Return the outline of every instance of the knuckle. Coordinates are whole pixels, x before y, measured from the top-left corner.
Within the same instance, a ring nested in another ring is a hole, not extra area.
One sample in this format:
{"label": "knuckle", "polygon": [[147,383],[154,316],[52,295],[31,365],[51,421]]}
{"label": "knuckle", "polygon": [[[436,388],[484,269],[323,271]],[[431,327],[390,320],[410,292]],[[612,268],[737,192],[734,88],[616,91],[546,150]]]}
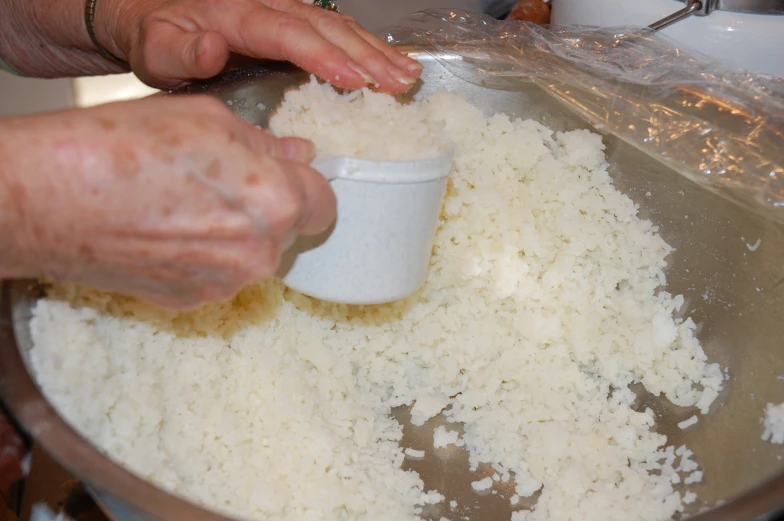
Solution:
{"label": "knuckle", "polygon": [[277,37],[284,40],[289,39],[296,41],[303,32],[308,31],[311,27],[310,23],[303,18],[293,15],[283,15],[277,21]]}
{"label": "knuckle", "polygon": [[220,100],[211,96],[203,95],[185,95],[175,99],[179,103],[177,116],[185,120],[200,121],[199,127],[209,124],[212,127],[225,126],[225,122],[231,114],[231,113]]}
{"label": "knuckle", "polygon": [[[346,52],[338,46],[330,46],[329,50],[325,50],[321,56],[321,61],[318,67],[317,73],[327,73],[332,70],[341,66],[345,63],[346,57]],[[361,62],[361,57],[357,59]]]}
{"label": "knuckle", "polygon": [[380,51],[368,44],[358,53],[358,61],[369,66],[375,63],[382,62],[386,62],[386,56]]}
{"label": "knuckle", "polygon": [[351,16],[347,15],[339,14],[341,15],[337,15],[342,19],[344,23],[353,29],[359,29],[360,27],[355,18]]}
{"label": "knuckle", "polygon": [[306,197],[304,192],[300,186],[296,183],[290,181],[281,185],[275,195],[275,214],[272,219],[272,227],[277,231],[276,235],[281,235],[297,226],[306,205]]}
{"label": "knuckle", "polygon": [[166,29],[169,25],[156,16],[147,15],[141,19],[138,23],[139,30],[137,44],[135,47],[142,49],[142,54],[149,59],[153,58],[158,54],[160,54],[161,46],[166,44]]}
{"label": "knuckle", "polygon": [[247,268],[243,270],[243,277],[246,283],[259,282],[273,275],[277,269],[279,262],[280,256],[278,243],[270,240],[260,240],[250,247],[249,252],[247,256],[251,261]]}
{"label": "knuckle", "polygon": [[146,50],[150,44],[154,45],[159,38],[160,31],[156,30],[160,25],[156,17],[147,15],[143,17],[138,21],[139,33],[139,37],[142,42],[145,49]]}
{"label": "knuckle", "polygon": [[331,31],[343,30],[347,28],[347,25],[342,16],[332,12],[325,11],[321,11],[320,16],[314,17],[313,22],[316,27],[320,30],[328,31],[333,32]]}
{"label": "knuckle", "polygon": [[200,107],[202,111],[211,114],[225,115],[227,116],[231,114],[231,112],[224,102],[215,97],[206,95],[191,95],[191,101],[194,106]]}
{"label": "knuckle", "polygon": [[249,135],[252,137],[254,148],[260,153],[268,155],[272,155],[276,153],[281,145],[280,139],[270,134],[269,132],[262,130],[263,131],[253,132]]}

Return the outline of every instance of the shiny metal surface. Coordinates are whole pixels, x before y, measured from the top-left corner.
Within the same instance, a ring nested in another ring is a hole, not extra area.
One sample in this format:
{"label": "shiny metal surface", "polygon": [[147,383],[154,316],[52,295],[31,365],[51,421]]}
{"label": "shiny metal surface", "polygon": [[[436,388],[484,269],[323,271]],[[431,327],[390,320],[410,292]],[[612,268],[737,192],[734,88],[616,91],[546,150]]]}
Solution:
{"label": "shiny metal surface", "polygon": [[[699,17],[709,15],[712,11],[717,10],[740,13],[766,15],[784,15],[784,0],[702,0],[702,4],[701,9],[696,13]],[[688,5],[692,0],[677,0]]]}
{"label": "shiny metal surface", "polygon": [[[651,407],[657,414],[659,429],[674,445],[687,444],[706,473],[703,483],[692,488],[701,499],[687,514],[692,515],[702,509],[712,509],[692,517],[698,521],[751,521],[766,518],[784,505],[784,447],[767,444],[760,439],[764,403],[784,400],[784,357],[784,226],[745,211],[724,198],[707,191],[613,136],[604,136],[616,186],[639,204],[641,214],[660,226],[663,237],[677,249],[670,259],[668,291],[685,295],[684,314],[694,318],[707,354],[730,369],[731,381],[709,415],[694,428],[682,432],[676,424],[690,417],[694,411],[673,406],[668,401],[640,392],[639,407]],[[0,392],[18,419],[56,459],[89,484],[104,507],[117,521],[226,521],[221,517],[160,491],[109,461],[65,424],[43,398],[26,370],[26,354],[31,345],[27,323],[40,289],[33,282],[4,283],[0,305]],[[448,518],[481,521],[510,519],[509,490],[496,487],[497,495],[477,495],[469,484],[480,476],[469,472],[466,453],[452,447],[421,461],[405,461],[410,468],[419,472],[428,488],[435,488],[446,496],[445,505],[422,513],[428,519]],[[409,50],[426,65],[423,83],[416,88],[417,97],[442,87],[458,91],[487,113],[502,112],[539,120],[558,131],[588,126],[538,87],[522,83],[515,90],[492,91],[454,77],[432,56]],[[265,125],[271,108],[280,101],[284,89],[306,78],[283,64],[233,72],[218,80],[189,87],[184,93],[208,93],[231,103],[231,107],[240,117],[254,124]],[[438,417],[418,429],[407,423],[408,411],[402,408],[394,413],[405,426],[403,445],[417,449],[432,446],[432,429],[444,420]],[[448,509],[450,499],[459,503],[456,512]],[[749,249],[759,238],[762,242],[756,252]]]}
{"label": "shiny metal surface", "polygon": [[672,14],[649,25],[648,28],[657,31],[661,30],[674,24],[688,17],[704,11],[710,0],[705,0],[705,4],[699,0],[686,0],[687,6],[680,10]]}
{"label": "shiny metal surface", "polygon": [[[784,42],[781,17],[719,10],[712,12],[710,16],[692,16],[664,29],[662,34],[676,42],[681,49],[700,52],[727,66],[784,78],[784,62],[779,54]],[[677,1],[671,0],[552,0],[551,24],[562,26],[630,27],[644,27],[671,14],[683,7],[686,0]]]}

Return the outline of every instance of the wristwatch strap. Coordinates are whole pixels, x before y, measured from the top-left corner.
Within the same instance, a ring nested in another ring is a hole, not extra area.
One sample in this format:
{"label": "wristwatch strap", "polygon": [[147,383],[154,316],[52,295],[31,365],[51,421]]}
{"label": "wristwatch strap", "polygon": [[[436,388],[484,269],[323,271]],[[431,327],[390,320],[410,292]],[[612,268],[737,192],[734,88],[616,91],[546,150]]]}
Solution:
{"label": "wristwatch strap", "polygon": [[87,30],[91,40],[101,55],[114,62],[125,65],[128,63],[112,53],[101,44],[98,39],[95,32],[95,15],[97,4],[97,0],[85,0],[84,16]]}

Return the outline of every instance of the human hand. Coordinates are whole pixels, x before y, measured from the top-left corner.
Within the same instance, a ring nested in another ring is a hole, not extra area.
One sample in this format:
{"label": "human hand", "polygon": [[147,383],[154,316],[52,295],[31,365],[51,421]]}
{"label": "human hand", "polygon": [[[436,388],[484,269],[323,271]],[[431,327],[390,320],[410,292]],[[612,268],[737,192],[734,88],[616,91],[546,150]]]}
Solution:
{"label": "human hand", "polygon": [[216,75],[224,68],[231,52],[256,58],[278,59],[290,61],[338,87],[353,89],[375,84],[383,91],[397,94],[409,90],[421,72],[421,66],[362,28],[351,18],[307,4],[299,0],[225,0],[220,2],[205,0],[100,0],[99,5],[103,4],[96,16],[96,30],[99,40],[113,53],[130,61],[133,70],[142,80],[156,87],[175,87],[188,80],[208,78]]}
{"label": "human hand", "polygon": [[5,206],[13,221],[6,229],[14,241],[0,249],[16,256],[17,276],[42,276],[137,296],[168,308],[189,309],[203,302],[229,299],[246,284],[266,278],[275,272],[282,251],[292,244],[298,233],[320,233],[335,219],[335,198],[327,181],[308,165],[313,155],[312,143],[294,138],[278,139],[234,116],[219,100],[199,97],[147,98],[143,100],[5,122],[0,140],[11,154],[4,154],[4,168],[0,173],[0,204],[4,186],[9,196]]}

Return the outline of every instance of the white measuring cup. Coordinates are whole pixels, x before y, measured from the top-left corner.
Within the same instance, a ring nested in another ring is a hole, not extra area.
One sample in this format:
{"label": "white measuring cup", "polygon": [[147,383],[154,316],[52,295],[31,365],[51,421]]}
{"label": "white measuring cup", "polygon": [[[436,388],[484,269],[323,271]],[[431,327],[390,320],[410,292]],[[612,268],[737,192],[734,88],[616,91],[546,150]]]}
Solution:
{"label": "white measuring cup", "polygon": [[402,299],[416,292],[425,282],[442,205],[453,160],[452,150],[432,159],[409,162],[379,162],[339,157],[317,157],[311,165],[331,182],[337,201],[337,220],[330,229],[318,236],[300,237],[284,255],[279,273],[282,280],[289,288],[318,299],[345,304],[382,304]]}

